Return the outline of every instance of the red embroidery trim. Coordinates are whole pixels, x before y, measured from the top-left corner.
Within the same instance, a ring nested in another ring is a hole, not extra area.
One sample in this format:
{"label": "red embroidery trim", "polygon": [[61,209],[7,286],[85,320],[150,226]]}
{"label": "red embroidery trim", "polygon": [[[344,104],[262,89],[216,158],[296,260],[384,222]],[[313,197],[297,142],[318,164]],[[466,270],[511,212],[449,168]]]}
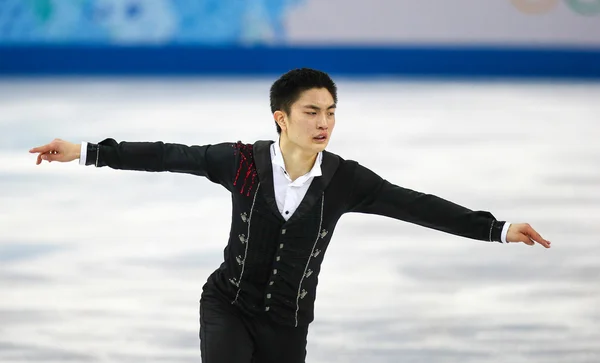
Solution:
{"label": "red embroidery trim", "polygon": [[[243,183],[240,190],[240,194],[244,194],[244,189],[246,189],[246,196],[250,196],[253,187],[255,183],[257,174],[254,162],[253,153],[253,145],[249,144],[245,144],[238,142],[232,147],[234,147],[236,155],[239,154],[240,158],[239,164],[234,181],[233,185],[237,186],[240,181],[240,176],[242,173],[245,174],[243,179]],[[245,173],[242,172],[245,168]]]}

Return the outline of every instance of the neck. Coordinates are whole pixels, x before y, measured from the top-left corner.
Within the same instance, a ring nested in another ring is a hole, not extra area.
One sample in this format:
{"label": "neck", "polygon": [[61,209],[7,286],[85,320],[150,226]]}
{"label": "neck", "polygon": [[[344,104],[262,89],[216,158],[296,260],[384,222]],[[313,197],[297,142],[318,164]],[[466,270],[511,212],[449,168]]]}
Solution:
{"label": "neck", "polygon": [[292,142],[282,133],[280,137],[280,146],[286,169],[291,179],[293,180],[309,172],[313,167],[318,154],[308,151],[302,149]]}

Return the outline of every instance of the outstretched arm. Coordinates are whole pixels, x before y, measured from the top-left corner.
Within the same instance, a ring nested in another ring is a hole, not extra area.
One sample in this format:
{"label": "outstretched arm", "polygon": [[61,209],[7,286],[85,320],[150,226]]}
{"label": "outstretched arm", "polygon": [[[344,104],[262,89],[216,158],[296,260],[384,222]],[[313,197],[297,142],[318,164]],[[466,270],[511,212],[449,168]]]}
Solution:
{"label": "outstretched arm", "polygon": [[508,224],[504,221],[499,221],[490,213],[486,211],[474,211],[436,196],[400,187],[389,182],[364,166],[357,164],[347,208],[348,212],[355,212],[381,215],[416,224],[455,235],[478,240],[494,242],[523,242],[529,244],[539,243],[548,248],[550,243],[542,238],[529,224]]}
{"label": "outstretched arm", "polygon": [[97,144],[90,143],[76,144],[57,139],[46,145],[31,149],[30,153],[39,153],[36,164],[40,164],[44,160],[50,161],[69,162],[80,158],[80,164],[100,167],[107,166],[113,169],[155,172],[172,172],[193,174],[206,177],[213,182],[228,186],[233,179],[235,157],[231,142],[212,145],[190,146],[179,144],[159,142],[118,142],[113,139],[109,138]]}

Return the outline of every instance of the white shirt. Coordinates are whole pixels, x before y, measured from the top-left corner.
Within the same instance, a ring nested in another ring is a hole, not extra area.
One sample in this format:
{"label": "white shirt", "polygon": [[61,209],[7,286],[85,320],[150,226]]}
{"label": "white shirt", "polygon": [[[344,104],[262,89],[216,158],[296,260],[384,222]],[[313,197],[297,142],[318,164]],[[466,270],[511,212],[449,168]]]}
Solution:
{"label": "white shirt", "polygon": [[[322,152],[319,153],[312,169],[306,174],[292,181],[287,172],[279,144],[280,140],[279,137],[276,142],[272,144],[270,150],[273,167],[273,176],[275,197],[279,211],[286,221],[291,217],[302,201],[307,192],[310,185],[314,178],[322,175],[321,167],[322,161]],[[87,142],[82,142],[79,164],[85,165],[87,146]],[[502,230],[501,239],[502,243],[507,243],[506,238],[510,223],[506,222]]]}
{"label": "white shirt", "polygon": [[279,138],[270,148],[273,167],[274,190],[278,208],[282,216],[287,220],[291,217],[300,204],[306,194],[311,183],[315,177],[322,175],[321,167],[322,159],[322,154],[320,151],[312,168],[309,172],[293,181],[291,179],[285,168],[285,164],[279,144],[280,140]]}

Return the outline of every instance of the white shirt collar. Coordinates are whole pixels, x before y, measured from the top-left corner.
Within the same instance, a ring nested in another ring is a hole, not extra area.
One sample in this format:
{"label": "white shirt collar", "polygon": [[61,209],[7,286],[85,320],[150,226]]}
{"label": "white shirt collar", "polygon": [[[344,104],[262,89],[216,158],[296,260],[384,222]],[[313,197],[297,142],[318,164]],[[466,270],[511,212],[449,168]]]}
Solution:
{"label": "white shirt collar", "polygon": [[[273,165],[280,167],[280,170],[287,174],[285,167],[285,165],[280,146],[280,136],[271,146],[271,157]],[[322,162],[322,152],[319,152],[316,160],[311,170],[307,174],[297,179],[307,179],[313,177],[321,176],[322,174],[321,166]]]}

